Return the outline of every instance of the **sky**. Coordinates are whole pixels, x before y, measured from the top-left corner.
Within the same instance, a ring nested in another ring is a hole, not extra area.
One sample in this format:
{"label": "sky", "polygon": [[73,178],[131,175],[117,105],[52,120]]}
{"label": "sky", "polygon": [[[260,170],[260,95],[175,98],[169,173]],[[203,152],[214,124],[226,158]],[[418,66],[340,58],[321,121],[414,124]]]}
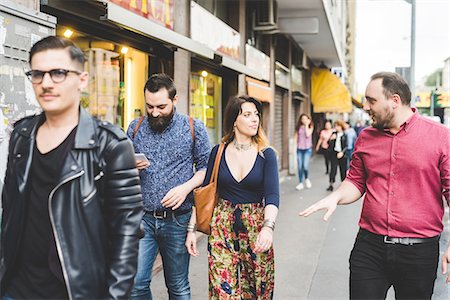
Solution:
{"label": "sky", "polygon": [[[410,63],[411,5],[405,0],[357,0],[356,20],[355,69],[358,93],[363,93],[371,75],[379,71],[395,71],[395,67],[408,67]],[[450,56],[450,0],[416,0],[416,47],[415,70],[416,85],[420,83],[423,78],[444,65],[444,60]]]}

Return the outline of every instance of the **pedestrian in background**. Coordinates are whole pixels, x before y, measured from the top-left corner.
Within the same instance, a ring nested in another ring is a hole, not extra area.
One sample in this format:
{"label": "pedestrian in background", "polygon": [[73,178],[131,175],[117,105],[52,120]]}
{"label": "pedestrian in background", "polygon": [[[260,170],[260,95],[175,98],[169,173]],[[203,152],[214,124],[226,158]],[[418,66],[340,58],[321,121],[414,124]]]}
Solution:
{"label": "pedestrian in background", "polygon": [[301,190],[305,188],[312,188],[312,183],[308,177],[310,160],[312,153],[312,135],[314,128],[311,119],[311,117],[306,114],[301,114],[298,119],[295,129],[294,140],[297,146],[297,155],[298,169],[299,183],[296,187],[296,190]]}
{"label": "pedestrian in background", "polygon": [[366,128],[365,124],[362,124],[364,123],[360,120],[356,122],[355,127],[356,128],[354,128],[357,135],[358,137],[360,133],[364,128]]}
{"label": "pedestrian in background", "polygon": [[142,211],[142,198],[132,146],[123,131],[114,125],[93,118],[80,106],[81,92],[88,84],[88,75],[84,70],[84,53],[71,41],[62,37],[49,36],[32,45],[29,58],[31,70],[26,72],[43,113],[17,121],[9,142],[9,152],[5,182],[2,193],[1,255],[0,278],[1,283],[0,298],[8,299],[128,299],[136,271]]}
{"label": "pedestrian in background", "polygon": [[329,178],[330,184],[326,191],[333,191],[336,176],[338,167],[339,167],[341,181],[345,180],[347,169],[347,160],[346,156],[347,146],[347,137],[344,132],[345,122],[341,120],[336,120],[334,123],[334,131],[330,138],[329,143],[330,152],[331,168]]}
{"label": "pedestrian in background", "polygon": [[344,130],[347,140],[347,149],[345,154],[347,163],[346,168],[348,171],[354,148],[354,146],[357,136],[357,134],[353,127],[351,126],[350,122],[345,122],[344,127],[345,125]]}
{"label": "pedestrian in background", "polygon": [[[350,299],[384,299],[389,288],[393,285],[397,299],[431,299],[435,282],[439,256],[439,238],[444,226],[442,219],[444,212],[443,198],[450,203],[450,130],[439,124],[420,116],[415,109],[410,107],[411,93],[405,80],[398,73],[382,72],[372,76],[365,93],[367,101],[363,107],[372,116],[372,127],[362,131],[357,139],[350,170],[346,179],[336,191],[300,213],[300,215],[307,216],[319,210],[327,210],[323,220],[328,219],[338,206],[353,203],[365,194],[361,216],[359,223],[360,228],[350,258]],[[450,260],[450,244],[444,252],[442,260],[442,272],[446,274]]]}
{"label": "pedestrian in background", "polygon": [[319,139],[316,145],[316,152],[323,155],[324,157],[325,162],[326,170],[325,174],[329,174],[331,160],[329,148],[329,141],[331,136],[333,132],[332,123],[330,120],[326,120],[324,125],[324,129],[321,130],[319,135]]}
{"label": "pedestrian in background", "polygon": [[193,202],[193,189],[201,185],[205,176],[208,158],[210,150],[206,129],[201,121],[191,119],[187,116],[177,113],[176,106],[178,98],[173,80],[166,74],[154,74],[147,81],[144,88],[147,116],[132,121],[128,129],[127,134],[133,142],[135,152],[144,154],[148,160],[137,160],[137,166],[140,172],[144,205],[144,214],[142,222],[145,234],[139,244],[139,250],[138,271],[136,277],[131,299],[152,299],[151,291],[149,286],[152,276],[152,268],[159,249],[162,258],[165,281],[170,299],[190,299],[190,287],[188,278],[189,262],[190,255],[186,250],[185,244],[187,232],[187,225],[191,216],[191,210]]}
{"label": "pedestrian in background", "polygon": [[[225,111],[225,122],[224,127],[225,135],[221,141],[226,145],[220,161],[218,177],[218,188],[219,202],[215,208],[211,224],[211,234],[208,239],[209,299],[272,299],[274,286],[274,267],[273,234],[279,203],[279,191],[278,168],[275,150],[270,147],[261,124],[262,104],[255,99],[247,96],[241,96],[230,100]],[[209,183],[219,144],[211,151],[204,185]],[[195,245],[195,233],[189,233],[187,247],[191,255],[198,255]]]}

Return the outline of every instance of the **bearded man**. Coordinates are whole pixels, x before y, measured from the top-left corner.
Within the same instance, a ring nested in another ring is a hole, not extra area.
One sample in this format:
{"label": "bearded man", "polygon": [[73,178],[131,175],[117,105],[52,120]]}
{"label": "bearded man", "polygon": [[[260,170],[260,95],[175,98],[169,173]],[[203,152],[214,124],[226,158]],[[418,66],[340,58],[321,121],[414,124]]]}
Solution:
{"label": "bearded man", "polygon": [[132,121],[126,133],[133,142],[135,152],[144,154],[148,160],[137,160],[137,167],[140,171],[140,175],[144,205],[144,216],[142,222],[145,235],[140,241],[139,247],[138,270],[130,299],[152,299],[150,286],[153,265],[159,249],[162,258],[165,280],[170,299],[190,299],[190,289],[188,277],[189,257],[185,244],[187,233],[187,226],[190,219],[193,202],[193,189],[201,185],[204,180],[210,149],[206,128],[201,121],[191,119],[187,116],[177,113],[175,106],[178,100],[174,83],[168,75],[162,74],[154,74],[147,81],[144,88],[147,116]]}
{"label": "bearded man", "polygon": [[[328,219],[338,206],[355,202],[365,194],[361,217],[359,223],[360,228],[350,258],[350,299],[384,299],[389,288],[393,285],[397,299],[430,299],[433,293],[439,257],[439,238],[443,229],[444,199],[450,203],[450,130],[442,125],[420,116],[415,109],[410,107],[411,93],[406,81],[397,73],[381,72],[372,76],[365,93],[367,100],[363,107],[372,117],[372,127],[364,129],[357,138],[348,174],[345,180],[336,191],[300,213],[303,217],[319,210],[327,210],[323,220]],[[450,246],[444,253],[442,260],[442,271],[445,275],[450,259]]]}

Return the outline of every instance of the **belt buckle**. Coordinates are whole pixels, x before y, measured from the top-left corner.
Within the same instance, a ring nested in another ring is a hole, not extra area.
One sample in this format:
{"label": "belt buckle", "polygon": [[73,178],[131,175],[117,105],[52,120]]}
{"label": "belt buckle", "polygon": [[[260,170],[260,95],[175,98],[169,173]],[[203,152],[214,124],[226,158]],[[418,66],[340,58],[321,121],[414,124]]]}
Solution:
{"label": "belt buckle", "polygon": [[165,219],[167,216],[167,211],[163,211],[162,214],[163,215],[159,215],[157,211],[153,211],[153,217],[157,219]]}
{"label": "belt buckle", "polygon": [[389,241],[390,237],[388,236],[384,236],[384,243],[387,244],[395,244],[395,242],[390,240]]}

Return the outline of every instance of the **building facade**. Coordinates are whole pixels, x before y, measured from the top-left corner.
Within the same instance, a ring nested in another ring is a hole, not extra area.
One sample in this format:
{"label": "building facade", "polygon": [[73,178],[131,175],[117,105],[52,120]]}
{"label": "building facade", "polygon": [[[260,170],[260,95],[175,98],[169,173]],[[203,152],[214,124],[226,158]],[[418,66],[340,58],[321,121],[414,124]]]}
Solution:
{"label": "building facade", "polygon": [[[315,114],[311,90],[313,69],[322,65],[340,70],[340,75],[349,89],[353,87],[353,46],[352,36],[354,16],[346,1],[248,0],[223,1],[217,0],[122,0],[96,1],[22,0],[18,1],[0,0],[1,7],[0,29],[6,28],[6,41],[0,40],[0,49],[8,47],[8,39],[14,39],[16,30],[8,30],[6,10],[25,10],[47,19],[47,31],[38,26],[38,34],[23,32],[25,36],[38,38],[43,35],[54,34],[71,38],[83,49],[87,58],[86,69],[90,75],[90,85],[84,92],[82,103],[93,115],[126,128],[133,119],[145,113],[143,87],[146,80],[152,73],[163,72],[174,77],[180,100],[177,107],[178,111],[202,120],[206,125],[211,143],[218,143],[222,136],[223,112],[228,100],[235,95],[248,94],[264,102],[263,125],[272,144],[278,152],[280,171],[295,172],[295,146],[292,141],[296,121],[301,113]],[[4,125],[0,130],[1,158],[7,157],[3,145],[7,141],[8,129],[18,117],[35,112],[34,108],[24,110],[15,104],[32,99],[30,83],[24,83],[13,96],[0,98],[1,115]],[[12,69],[23,82],[27,59],[22,59],[21,69]],[[1,81],[3,90],[13,81],[8,78]],[[4,166],[0,166],[0,178],[3,178]],[[29,45],[23,45],[23,51],[29,50]],[[315,119],[324,118],[321,112]],[[0,60],[6,55],[0,51]],[[319,130],[321,123],[317,122],[316,126]]]}

